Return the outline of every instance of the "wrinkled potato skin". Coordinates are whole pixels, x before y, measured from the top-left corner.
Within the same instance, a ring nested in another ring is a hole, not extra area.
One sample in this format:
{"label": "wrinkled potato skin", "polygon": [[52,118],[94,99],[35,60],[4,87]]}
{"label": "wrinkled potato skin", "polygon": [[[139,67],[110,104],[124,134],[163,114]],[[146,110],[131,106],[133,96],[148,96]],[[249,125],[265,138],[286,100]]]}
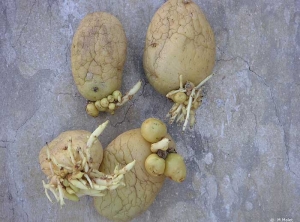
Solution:
{"label": "wrinkled potato skin", "polygon": [[156,12],[148,28],[145,45],[143,61],[145,73],[151,85],[160,93],[164,95],[171,91],[179,88],[179,76],[182,75],[184,83],[190,81],[197,85],[208,76],[212,73],[215,60],[215,42],[213,32],[202,11],[193,1],[184,5],[183,0],[169,0]]}
{"label": "wrinkled potato skin", "polygon": [[[114,141],[112,141],[104,151],[104,157],[100,167],[100,171],[106,173],[113,173],[115,165],[119,163],[123,166],[135,159],[136,163],[133,169],[124,175],[124,181],[126,185],[125,187],[120,187],[113,191],[109,192],[103,197],[95,197],[94,202],[96,210],[102,215],[114,221],[129,221],[146,210],[151,205],[162,186],[166,176],[152,176],[147,173],[144,164],[146,159],[151,153],[150,148],[151,144],[144,139],[141,135],[140,129],[135,129],[126,132],[117,137]],[[175,147],[175,143],[171,141],[171,146]]]}
{"label": "wrinkled potato skin", "polygon": [[121,88],[123,67],[126,59],[127,42],[125,33],[119,20],[111,14],[103,12],[94,12],[96,13],[89,14],[82,20],[74,36],[71,51],[71,57],[72,71],[75,82],[79,91],[87,100],[94,101],[104,98],[113,92],[113,91]]}
{"label": "wrinkled potato skin", "polygon": [[[51,155],[55,157],[58,162],[67,164],[68,166],[72,166],[71,161],[69,157],[68,150],[65,148],[68,146],[68,142],[70,137],[72,138],[72,149],[77,149],[77,147],[81,147],[83,150],[86,148],[86,144],[88,139],[91,134],[90,132],[82,130],[76,130],[72,131],[67,131],[62,133],[48,144],[48,147]],[[98,169],[103,158],[103,149],[101,144],[99,140],[97,139],[90,148],[91,156],[93,158],[93,162],[91,164],[91,168]],[[47,154],[46,149],[47,149],[47,145],[41,149],[39,156],[39,161],[43,172],[48,176],[52,175],[47,158]],[[74,157],[76,161],[82,160],[79,155],[75,155]],[[53,171],[59,171],[58,167],[53,164]]]}

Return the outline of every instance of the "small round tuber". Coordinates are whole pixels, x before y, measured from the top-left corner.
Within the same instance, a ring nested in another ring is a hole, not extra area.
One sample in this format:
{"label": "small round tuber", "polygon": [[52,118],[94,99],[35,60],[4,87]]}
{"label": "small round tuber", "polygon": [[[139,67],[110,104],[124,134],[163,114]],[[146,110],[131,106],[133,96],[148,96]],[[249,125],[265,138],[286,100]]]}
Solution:
{"label": "small round tuber", "polygon": [[165,161],[164,159],[159,157],[157,154],[153,153],[148,156],[145,161],[145,167],[148,173],[153,176],[159,176],[164,174],[165,168]]}
{"label": "small round tuber", "polygon": [[100,105],[105,108],[107,108],[109,104],[109,102],[107,98],[104,98],[100,100]]}
{"label": "small round tuber", "polygon": [[149,142],[154,143],[155,143],[161,140],[167,133],[167,128],[165,124],[160,120],[155,118],[148,118],[142,123],[141,130],[142,136],[145,137],[143,138]]}
{"label": "small round tuber", "polygon": [[169,153],[166,159],[165,160],[165,165],[166,163],[164,174],[166,176],[173,180],[173,181],[180,182],[184,181],[186,177],[186,166],[183,159],[179,154],[175,153]]}
{"label": "small round tuber", "polygon": [[86,111],[90,116],[97,117],[99,115],[99,111],[96,107],[94,102],[89,102],[86,107]]}
{"label": "small round tuber", "polygon": [[175,103],[177,103],[181,104],[185,102],[187,98],[187,95],[183,92],[179,92],[174,95],[174,99],[173,99]]}

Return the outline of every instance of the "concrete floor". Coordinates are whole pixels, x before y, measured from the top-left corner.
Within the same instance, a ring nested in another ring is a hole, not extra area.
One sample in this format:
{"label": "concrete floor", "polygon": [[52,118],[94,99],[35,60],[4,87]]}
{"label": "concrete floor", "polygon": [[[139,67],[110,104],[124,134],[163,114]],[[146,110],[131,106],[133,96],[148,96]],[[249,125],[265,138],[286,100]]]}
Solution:
{"label": "concrete floor", "polygon": [[[147,82],[143,72],[142,57],[147,27],[156,10],[163,4],[164,0],[133,0],[123,1],[93,0],[89,1],[77,0],[1,0],[0,5],[0,72],[1,76],[0,99],[0,169],[0,221],[107,221],[94,210],[92,198],[85,197],[78,203],[69,203],[61,209],[58,205],[50,203],[45,196],[41,181],[45,177],[39,167],[38,156],[41,147],[63,131],[74,129],[92,130],[108,117],[112,122],[101,138],[104,147],[118,135],[127,130],[139,127],[143,120],[151,116],[163,119],[172,104],[156,92]],[[204,103],[197,112],[197,123],[194,129],[181,134],[181,128],[175,125],[168,127],[188,165],[188,178],[180,185],[168,180],[153,204],[145,213],[134,220],[147,222],[160,221],[239,221],[300,221],[300,136],[300,104],[300,0],[294,0],[195,0],[205,13],[215,33],[217,48],[217,58],[214,77],[206,84]],[[113,116],[104,115],[95,119],[85,114],[85,101],[78,92],[72,78],[70,67],[70,47],[73,35],[80,21],[86,14],[95,11],[107,11],[118,17],[124,26],[128,40],[128,56],[124,71],[123,88],[124,93],[140,78],[144,81],[143,88],[135,98]]]}

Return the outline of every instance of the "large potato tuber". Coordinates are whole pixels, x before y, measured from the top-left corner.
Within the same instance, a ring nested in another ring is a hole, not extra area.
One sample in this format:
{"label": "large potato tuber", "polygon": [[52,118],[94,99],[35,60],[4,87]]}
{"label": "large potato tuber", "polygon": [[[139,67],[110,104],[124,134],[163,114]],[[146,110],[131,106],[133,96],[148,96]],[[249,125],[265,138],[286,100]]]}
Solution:
{"label": "large potato tuber", "polygon": [[[104,157],[100,167],[100,171],[109,174],[113,173],[114,167],[118,163],[123,165],[128,163],[135,159],[136,163],[133,169],[124,176],[124,179],[126,186],[113,191],[109,192],[103,197],[95,197],[94,200],[95,207],[100,214],[114,221],[128,221],[145,211],[152,203],[162,186],[165,179],[164,175],[156,176],[152,176],[148,174],[145,168],[145,160],[151,153],[150,148],[152,144],[148,142],[142,137],[140,129],[135,129],[126,132],[117,137],[114,141],[112,141],[104,151]],[[169,145],[175,148],[175,143],[171,141]]]}
{"label": "large potato tuber", "polygon": [[[127,43],[126,36],[121,23],[116,17],[108,13],[102,12],[95,12],[86,16],[81,22],[73,38],[71,53],[71,60],[73,77],[79,91],[89,102],[86,108],[87,113],[94,117],[98,116],[99,111],[113,114],[116,108],[124,104],[138,91],[141,86],[141,80],[124,96],[119,91],[121,87],[123,67],[126,59]],[[111,98],[106,106],[101,106],[99,101]],[[98,102],[97,105],[93,102]]]}
{"label": "large potato tuber", "polygon": [[72,72],[74,79],[79,91],[87,100],[94,101],[101,99],[113,93],[113,91],[120,89],[122,81],[122,76],[123,68],[126,58],[127,42],[125,33],[119,20],[111,14],[103,12],[95,12],[84,17],[79,26],[74,36],[72,44],[71,53]]}
{"label": "large potato tuber", "polygon": [[[183,108],[194,108],[189,103],[194,105],[196,110],[200,104],[199,96],[194,99],[200,89],[195,87],[211,75],[215,61],[215,44],[213,31],[200,8],[190,0],[169,0],[159,8],[153,17],[148,29],[146,38],[143,62],[145,73],[151,85],[160,93],[171,99],[177,104],[183,104],[174,106],[169,115],[171,124],[178,116],[178,121],[183,122],[183,120],[189,118],[190,112],[187,113]],[[194,113],[192,112],[191,126],[194,124]],[[187,101],[185,95],[181,94],[175,95],[183,92],[187,95]],[[188,101],[192,94],[193,100]]]}

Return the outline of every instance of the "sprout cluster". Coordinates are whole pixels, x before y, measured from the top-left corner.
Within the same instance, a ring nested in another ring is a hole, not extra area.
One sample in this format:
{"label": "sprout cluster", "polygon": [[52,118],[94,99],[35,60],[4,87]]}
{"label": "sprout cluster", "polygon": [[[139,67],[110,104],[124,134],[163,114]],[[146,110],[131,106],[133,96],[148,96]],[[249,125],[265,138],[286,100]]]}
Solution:
{"label": "sprout cluster", "polygon": [[139,81],[139,82],[135,84],[133,88],[124,96],[122,96],[122,94],[119,90],[115,90],[112,94],[107,96],[107,97],[101,99],[94,102],[93,101],[89,101],[86,107],[86,112],[91,116],[96,117],[98,116],[100,112],[108,112],[113,115],[116,109],[124,104],[132,98],[137,92],[140,89],[141,85],[141,81]]}
{"label": "sprout cluster", "polygon": [[80,196],[88,195],[91,196],[104,196],[106,190],[113,190],[125,185],[123,181],[124,175],[133,168],[135,164],[135,160],[125,166],[121,170],[117,164],[112,175],[107,175],[93,168],[92,165],[93,160],[90,152],[90,148],[97,138],[102,132],[108,123],[108,121],[99,126],[90,136],[87,142],[85,149],[78,147],[76,148],[72,147],[72,138],[69,138],[67,149],[68,156],[65,158],[71,160],[71,164],[62,161],[58,161],[51,153],[51,151],[48,147],[46,148],[48,166],[51,171],[51,175],[48,176],[48,183],[43,182],[42,180],[46,195],[51,202],[53,202],[48,193],[49,189],[61,206],[65,204],[64,200],[65,198],[73,201],[78,201]]}
{"label": "sprout cluster", "polygon": [[149,174],[153,176],[157,176],[164,175],[177,182],[181,182],[185,180],[186,176],[186,167],[183,158],[176,152],[175,148],[170,146],[171,140],[165,136],[167,136],[167,129],[165,124],[159,120],[154,118],[149,118],[142,123],[141,130],[141,134],[145,140],[151,143],[150,149],[152,153],[146,158],[145,162],[145,166],[146,170]]}
{"label": "sprout cluster", "polygon": [[170,110],[167,115],[169,122],[171,125],[174,121],[178,122],[183,123],[183,132],[185,129],[189,121],[191,127],[193,127],[195,123],[195,113],[198,108],[202,102],[202,91],[201,87],[205,84],[204,83],[210,79],[212,75],[209,76],[205,79],[198,85],[196,86],[191,82],[187,81],[183,88],[182,74],[179,78],[180,83],[180,87],[178,90],[174,90],[170,92],[165,96],[170,99],[174,102],[173,106]]}

